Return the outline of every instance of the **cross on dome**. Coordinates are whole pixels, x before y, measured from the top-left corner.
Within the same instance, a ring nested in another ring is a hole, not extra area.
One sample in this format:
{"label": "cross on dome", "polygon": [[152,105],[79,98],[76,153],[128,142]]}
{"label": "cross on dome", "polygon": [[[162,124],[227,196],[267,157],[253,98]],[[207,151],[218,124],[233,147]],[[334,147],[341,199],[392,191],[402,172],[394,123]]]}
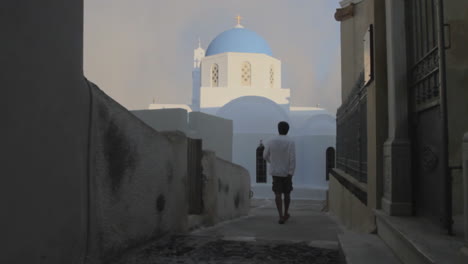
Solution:
{"label": "cross on dome", "polygon": [[241,19],[244,17],[242,17],[239,15],[234,18],[237,20],[237,26],[236,24],[235,28],[243,28],[243,26],[241,24]]}

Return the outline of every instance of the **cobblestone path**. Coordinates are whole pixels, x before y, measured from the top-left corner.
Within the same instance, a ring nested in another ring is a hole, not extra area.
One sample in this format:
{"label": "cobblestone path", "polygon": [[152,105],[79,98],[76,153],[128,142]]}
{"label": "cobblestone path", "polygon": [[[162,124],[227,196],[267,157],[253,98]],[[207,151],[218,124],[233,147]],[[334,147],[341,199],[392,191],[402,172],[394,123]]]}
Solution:
{"label": "cobblestone path", "polygon": [[341,232],[335,222],[325,213],[321,211],[323,203],[315,201],[291,201],[291,217],[283,226],[277,223],[277,213],[273,200],[252,200],[250,215],[231,221],[224,222],[212,227],[198,229],[188,234],[163,238],[127,253],[117,261],[112,261],[112,264],[168,264],[181,263],[185,264],[200,263],[265,264],[269,263],[276,264],[344,264],[343,256],[339,253],[337,234]]}
{"label": "cobblestone path", "polygon": [[153,243],[124,258],[116,264],[165,264],[182,263],[186,264],[199,263],[230,263],[249,264],[278,263],[287,264],[298,263],[305,264],[309,263],[324,264],[345,264],[337,249],[333,249],[315,248],[310,246],[305,242],[265,241],[234,241],[198,236],[174,236]]}

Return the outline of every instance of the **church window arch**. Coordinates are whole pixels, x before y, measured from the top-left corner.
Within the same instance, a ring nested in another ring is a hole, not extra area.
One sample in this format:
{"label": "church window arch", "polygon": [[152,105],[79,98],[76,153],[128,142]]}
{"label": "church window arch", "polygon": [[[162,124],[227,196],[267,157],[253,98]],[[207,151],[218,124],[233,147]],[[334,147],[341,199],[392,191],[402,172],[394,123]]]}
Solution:
{"label": "church window arch", "polygon": [[217,64],[213,64],[211,70],[211,86],[214,87],[218,87],[219,85],[219,66]]}
{"label": "church window arch", "polygon": [[275,79],[274,72],[273,64],[270,68],[270,87],[273,88],[274,86]]}
{"label": "church window arch", "polygon": [[241,74],[241,85],[244,86],[251,86],[251,64],[248,62],[244,62],[242,63]]}

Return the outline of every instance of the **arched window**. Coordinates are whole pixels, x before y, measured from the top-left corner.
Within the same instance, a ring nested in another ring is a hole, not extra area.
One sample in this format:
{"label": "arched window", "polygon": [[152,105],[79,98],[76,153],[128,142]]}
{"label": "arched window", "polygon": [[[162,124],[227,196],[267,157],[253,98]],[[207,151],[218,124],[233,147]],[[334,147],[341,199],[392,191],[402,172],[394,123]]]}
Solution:
{"label": "arched window", "polygon": [[249,62],[243,62],[241,72],[241,85],[244,86],[251,86],[251,66]]}
{"label": "arched window", "polygon": [[328,147],[326,151],[326,179],[328,182],[329,178],[329,174],[334,167],[335,169],[335,148],[331,147]]}
{"label": "arched window", "polygon": [[274,70],[272,65],[270,68],[270,87],[273,88],[274,86],[274,80],[275,82],[274,75]]}
{"label": "arched window", "polygon": [[219,68],[217,64],[213,64],[211,70],[211,86],[214,87],[218,87],[219,85]]}

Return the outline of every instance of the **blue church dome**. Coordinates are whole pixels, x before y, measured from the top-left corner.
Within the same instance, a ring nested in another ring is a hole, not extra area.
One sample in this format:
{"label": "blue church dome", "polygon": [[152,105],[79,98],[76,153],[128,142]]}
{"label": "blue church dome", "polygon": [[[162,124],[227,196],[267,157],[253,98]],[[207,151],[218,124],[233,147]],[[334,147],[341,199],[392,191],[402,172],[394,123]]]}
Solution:
{"label": "blue church dome", "polygon": [[223,32],[216,37],[210,44],[207,49],[206,56],[210,56],[227,52],[255,53],[260,53],[272,56],[272,52],[267,42],[263,38],[253,31],[244,28],[236,27]]}

